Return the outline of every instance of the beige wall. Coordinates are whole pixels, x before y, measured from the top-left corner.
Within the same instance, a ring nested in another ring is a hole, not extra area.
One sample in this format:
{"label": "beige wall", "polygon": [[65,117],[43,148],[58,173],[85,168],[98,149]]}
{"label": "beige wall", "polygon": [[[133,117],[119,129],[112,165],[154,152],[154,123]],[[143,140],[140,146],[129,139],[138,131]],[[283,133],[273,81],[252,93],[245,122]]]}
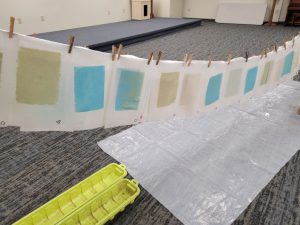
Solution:
{"label": "beige wall", "polygon": [[102,24],[120,21],[129,20],[131,15],[130,6],[130,0],[0,0],[0,29],[8,29],[10,16],[14,16],[16,19],[15,31],[21,33],[27,34],[45,32],[93,25]]}

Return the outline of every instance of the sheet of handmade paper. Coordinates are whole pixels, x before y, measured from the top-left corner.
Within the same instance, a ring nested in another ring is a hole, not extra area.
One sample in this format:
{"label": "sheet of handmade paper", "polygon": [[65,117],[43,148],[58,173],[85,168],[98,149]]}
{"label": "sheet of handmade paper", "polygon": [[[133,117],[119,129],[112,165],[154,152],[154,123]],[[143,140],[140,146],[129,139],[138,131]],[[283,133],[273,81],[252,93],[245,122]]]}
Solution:
{"label": "sheet of handmade paper", "polygon": [[[245,103],[231,107],[226,107],[212,112],[208,115],[183,119],[174,119],[163,122],[149,122],[140,124],[98,143],[101,148],[117,160],[125,164],[130,174],[140,182],[143,187],[185,224],[228,225],[232,223],[287,161],[296,153],[299,148],[300,116],[296,115],[295,105],[300,105],[300,82],[294,82],[280,85],[272,91],[261,97],[255,97]],[[257,73],[256,68],[249,64],[244,91],[250,93],[255,84]],[[218,83],[218,78],[212,82]]]}
{"label": "sheet of handmade paper", "polygon": [[183,79],[182,73],[183,67],[183,63],[175,61],[160,61],[159,65],[150,67],[151,73],[151,87],[149,105],[149,112],[147,120],[148,121],[167,119],[177,115],[178,111],[178,107],[180,95]]}
{"label": "sheet of handmade paper", "polygon": [[0,55],[0,86],[1,84],[1,76],[2,68],[3,54],[1,50]]}
{"label": "sheet of handmade paper", "polygon": [[[300,69],[300,37],[299,35],[295,37],[294,42],[292,40],[292,49],[293,47],[295,51],[295,55],[293,63],[293,70],[292,68],[293,72],[292,73],[293,75],[298,74],[298,72]],[[294,43],[294,47],[293,45]]]}
{"label": "sheet of handmade paper", "polygon": [[212,111],[213,110],[218,109],[218,107],[222,106],[226,103],[223,98],[222,93],[223,93],[225,88],[226,88],[226,84],[224,81],[225,74],[227,69],[228,65],[226,62],[222,61],[216,61],[211,63],[211,64],[208,68],[207,63],[208,62],[203,63],[201,67],[201,73],[203,73],[205,77],[204,76],[203,85],[202,96],[199,107],[198,107],[197,111],[201,114],[207,113]]}
{"label": "sheet of handmade paper", "polygon": [[16,73],[16,63],[17,53],[18,49],[19,35],[14,35],[13,38],[8,38],[8,33],[4,31],[0,30],[0,127],[10,126],[13,125],[9,120],[9,116],[11,112],[11,104],[14,99],[11,92],[12,91],[11,86],[14,85],[11,81],[11,77]]}
{"label": "sheet of handmade paper", "polygon": [[109,91],[108,104],[106,109],[105,120],[105,127],[107,128],[117,126],[135,124],[143,121],[146,119],[148,106],[150,86],[150,81],[149,79],[151,75],[147,67],[147,60],[131,56],[121,56],[121,58],[113,64],[113,69],[112,69],[110,86]]}
{"label": "sheet of handmade paper", "polygon": [[191,116],[200,114],[200,109],[202,105],[203,101],[204,92],[206,88],[207,78],[207,73],[203,72],[203,68],[207,67],[209,63],[202,61],[194,61],[189,65],[185,64],[181,69],[182,77],[182,82],[181,87],[179,90],[179,101],[176,110],[178,112],[174,113],[179,116]]}
{"label": "sheet of handmade paper", "polygon": [[286,42],[286,48],[282,47],[282,46],[278,48],[278,52],[277,53],[274,61],[275,65],[274,72],[273,75],[272,73],[273,79],[277,80],[280,82],[290,79],[294,75],[293,73],[293,69],[292,69],[294,57],[295,57],[295,50],[292,46],[292,43],[290,42]]}
{"label": "sheet of handmade paper", "polygon": [[291,76],[293,71],[293,63],[296,56],[296,49],[292,46],[292,42],[290,41],[288,42],[286,42],[286,47],[285,52],[286,50],[285,56],[283,68],[282,72],[282,76]]}
{"label": "sheet of handmade paper", "polygon": [[73,130],[66,126],[68,115],[66,115],[67,102],[66,95],[69,91],[67,87],[68,79],[71,74],[67,74],[62,68],[65,64],[62,59],[67,53],[68,46],[26,36],[19,36],[18,50],[16,57],[16,72],[10,74],[9,78],[10,84],[6,86],[6,92],[11,94],[12,100],[10,119],[10,123],[16,126],[20,126],[22,130],[40,131],[59,130]]}
{"label": "sheet of handmade paper", "polygon": [[240,100],[240,102],[245,102],[252,97],[255,96],[258,90],[259,85],[258,84],[259,78],[258,78],[262,67],[261,66],[261,57],[257,56],[252,56],[254,57],[250,57],[245,65],[244,72],[242,78],[242,90],[243,96]]}
{"label": "sheet of handmade paper", "polygon": [[223,81],[224,88],[222,89],[221,98],[223,99],[223,103],[221,104],[227,105],[235,103],[238,103],[244,96],[243,90],[244,88],[244,75],[247,62],[244,58],[239,57],[234,59],[226,66],[226,70],[224,74],[224,83]]}
{"label": "sheet of handmade paper", "polygon": [[112,63],[111,54],[103,53],[89,50],[85,48],[76,47],[72,49],[72,54],[67,55],[64,65],[66,64],[63,68],[65,73],[69,75],[68,86],[69,93],[67,95],[68,102],[67,100],[68,127],[74,130],[82,130],[98,128],[104,126],[104,118],[108,95],[109,81],[112,68],[111,67]]}

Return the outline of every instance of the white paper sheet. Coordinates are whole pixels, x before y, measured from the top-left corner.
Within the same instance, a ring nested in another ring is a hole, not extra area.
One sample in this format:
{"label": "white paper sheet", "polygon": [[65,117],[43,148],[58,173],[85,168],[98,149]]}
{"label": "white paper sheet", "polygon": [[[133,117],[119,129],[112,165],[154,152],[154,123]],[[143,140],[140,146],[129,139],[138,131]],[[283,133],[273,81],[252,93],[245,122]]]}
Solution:
{"label": "white paper sheet", "polygon": [[294,106],[300,104],[300,83],[294,82],[280,85],[272,91],[261,97],[255,97],[248,102],[214,111],[207,116],[193,117],[186,119],[175,119],[163,122],[149,122],[138,125],[98,143],[103,150],[119,161],[125,164],[130,174],[138,180],[144,188],[148,191],[180,220],[185,224],[214,224],[227,225],[234,221],[239,215],[279,170],[300,148],[299,134],[300,130],[300,116],[296,115]]}

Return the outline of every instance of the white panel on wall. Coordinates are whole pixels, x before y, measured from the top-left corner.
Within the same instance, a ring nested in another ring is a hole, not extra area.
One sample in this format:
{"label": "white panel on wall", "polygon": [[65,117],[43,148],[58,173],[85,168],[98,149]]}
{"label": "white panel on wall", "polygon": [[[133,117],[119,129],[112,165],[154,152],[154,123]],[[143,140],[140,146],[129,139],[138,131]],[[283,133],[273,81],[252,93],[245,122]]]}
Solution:
{"label": "white panel on wall", "polygon": [[182,18],[183,16],[183,10],[184,4],[184,0],[171,0],[170,3],[170,17],[175,18]]}
{"label": "white panel on wall", "polygon": [[216,22],[221,23],[249,24],[258,25],[259,25],[263,24],[266,11],[267,7],[267,3],[258,3],[256,2],[250,3],[243,2],[245,3],[233,2],[221,2],[219,4],[216,18]]}
{"label": "white panel on wall", "polygon": [[[268,5],[267,12],[265,16],[265,21],[267,21],[269,17],[268,18],[272,6],[273,0],[184,0],[183,15],[183,17],[192,18],[215,19],[217,14],[218,6],[219,3],[224,2],[228,2],[245,3],[253,2],[258,3],[267,3]],[[289,0],[277,0],[275,11],[273,19],[273,22],[284,21]]]}
{"label": "white panel on wall", "polygon": [[170,17],[170,0],[153,0],[153,4],[154,14],[155,17]]}
{"label": "white panel on wall", "polygon": [[[277,0],[276,2],[275,9],[273,17],[273,20],[271,21],[275,22],[284,21],[284,19],[282,20],[280,20],[282,14],[284,14],[282,7],[283,7],[283,2],[286,1],[290,1],[288,0]],[[273,0],[266,0],[268,6],[267,7],[267,11],[265,17],[265,21],[268,21],[270,16],[271,11],[273,3]]]}
{"label": "white panel on wall", "polygon": [[289,4],[290,0],[283,0],[283,1],[280,14],[279,21],[285,21],[287,13],[287,11]]}

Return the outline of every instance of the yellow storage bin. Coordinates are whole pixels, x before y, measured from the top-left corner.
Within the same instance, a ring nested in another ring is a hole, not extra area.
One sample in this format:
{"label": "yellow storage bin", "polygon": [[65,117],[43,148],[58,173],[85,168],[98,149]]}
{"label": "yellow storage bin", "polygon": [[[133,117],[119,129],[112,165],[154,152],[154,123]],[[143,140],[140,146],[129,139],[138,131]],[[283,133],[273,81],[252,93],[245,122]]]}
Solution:
{"label": "yellow storage bin", "polygon": [[40,207],[21,219],[14,223],[16,225],[46,225],[55,224],[71,213],[78,208],[108,188],[115,183],[119,181],[127,175],[126,169],[124,165],[119,165],[115,163],[112,163],[87,178],[74,186]]}
{"label": "yellow storage bin", "polygon": [[124,210],[126,206],[134,202],[135,198],[139,195],[140,189],[138,186],[138,182],[134,180],[122,179],[103,192],[92,199],[76,210],[71,214],[66,217],[61,221],[56,224],[61,225],[102,225],[111,220],[120,212]]}

